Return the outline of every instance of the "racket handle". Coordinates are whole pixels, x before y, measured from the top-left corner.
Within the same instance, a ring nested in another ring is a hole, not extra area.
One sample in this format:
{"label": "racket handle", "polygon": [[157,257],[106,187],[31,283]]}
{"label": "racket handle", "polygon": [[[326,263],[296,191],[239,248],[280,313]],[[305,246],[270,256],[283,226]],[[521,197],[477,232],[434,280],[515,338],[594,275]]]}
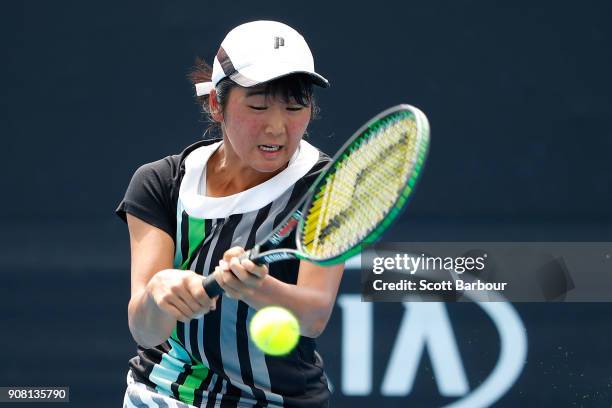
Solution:
{"label": "racket handle", "polygon": [[[207,295],[211,298],[221,295],[224,291],[222,287],[218,283],[212,274],[203,278],[202,284]],[[260,261],[262,259],[257,259],[257,255],[259,252],[259,246],[257,246],[251,250],[244,252],[239,258],[240,262],[245,259],[249,259],[258,265],[262,265],[265,263]]]}
{"label": "racket handle", "polygon": [[202,283],[205,291],[209,298],[213,298],[213,297],[221,295],[224,291],[222,287],[218,283],[212,274],[203,278],[203,282]]}
{"label": "racket handle", "polygon": [[261,246],[257,245],[256,246],[252,248],[253,249],[246,251],[240,258],[240,262],[244,259],[248,259],[252,261],[254,263],[259,266],[265,265],[266,263],[263,259],[259,257],[260,252],[260,247]]}

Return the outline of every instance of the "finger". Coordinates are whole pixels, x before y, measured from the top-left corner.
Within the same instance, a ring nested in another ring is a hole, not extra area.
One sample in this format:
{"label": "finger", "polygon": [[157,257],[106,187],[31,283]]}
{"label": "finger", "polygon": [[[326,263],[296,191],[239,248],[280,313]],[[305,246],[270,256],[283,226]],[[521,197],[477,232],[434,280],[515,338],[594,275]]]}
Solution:
{"label": "finger", "polygon": [[229,269],[233,272],[236,277],[242,281],[246,280],[247,279],[249,274],[247,270],[242,266],[238,258],[236,257],[232,257],[229,263]]}
{"label": "finger", "polygon": [[175,316],[178,320],[184,322],[188,322],[191,318],[193,314],[187,305],[185,305],[178,297],[173,299],[169,299],[166,301],[166,305],[170,310],[173,308],[179,312]]}
{"label": "finger", "polygon": [[[186,314],[193,316],[200,314],[207,309],[200,304],[198,299],[194,297],[189,286],[190,279],[183,279],[180,284],[175,286],[171,288],[171,293],[174,298],[171,298],[177,306],[180,304],[185,305],[187,309]],[[202,286],[201,283],[201,278],[200,281],[200,286]]]}
{"label": "finger", "polygon": [[216,267],[215,272],[215,278],[219,284],[223,289],[226,296],[230,298],[236,299],[238,298],[238,294],[235,288],[237,279],[231,271],[223,271],[220,267]]}
{"label": "finger", "polygon": [[244,286],[236,275],[234,271],[230,270],[225,270],[221,272],[221,279],[223,283],[224,287],[228,287],[231,289],[235,290],[239,290]]}
{"label": "finger", "polygon": [[224,261],[229,262],[231,258],[235,257],[239,257],[241,255],[245,252],[244,248],[239,246],[237,246],[229,249],[224,253],[223,258]]}
{"label": "finger", "polygon": [[182,302],[182,303],[186,305],[191,312],[190,315],[195,315],[201,313],[203,308],[195,297],[191,294],[186,282],[185,281],[184,286],[176,288],[174,293]]}
{"label": "finger", "polygon": [[218,298],[218,296],[216,296],[211,299],[210,311],[215,311],[216,309],[217,302]]}
{"label": "finger", "polygon": [[256,274],[251,272],[236,258],[232,258],[230,263],[230,267],[232,271],[241,282],[248,287],[252,288],[257,287],[261,285],[261,281],[260,277]]}
{"label": "finger", "polygon": [[216,273],[217,274],[216,278],[219,284],[230,297],[236,299],[242,299],[244,292],[248,290],[248,287],[243,284],[234,274],[231,270],[224,271],[219,268]]}
{"label": "finger", "polygon": [[248,284],[240,280],[231,272],[225,272],[224,281],[225,279],[225,285],[231,292],[233,297],[241,300],[252,297],[254,294],[254,288],[258,286],[251,287],[249,282]]}
{"label": "finger", "polygon": [[206,292],[202,284],[202,276],[195,274],[188,282],[188,289],[191,295],[195,300],[198,304],[200,308],[208,309],[210,307],[211,301]]}
{"label": "finger", "polygon": [[213,273],[214,278],[224,291],[228,290],[228,286],[226,282],[229,278],[225,276],[228,274],[232,275],[232,271],[227,271],[223,269],[219,266],[217,266],[216,268],[215,266],[215,270]]}
{"label": "finger", "polygon": [[161,307],[163,311],[169,314],[173,317],[178,321],[183,321],[188,320],[188,317],[183,314],[176,306],[171,303],[163,303],[165,304]]}
{"label": "finger", "polygon": [[241,265],[250,273],[256,276],[261,279],[261,278],[265,277],[268,273],[268,268],[266,264],[258,265],[248,259],[244,259],[243,261],[242,259]]}

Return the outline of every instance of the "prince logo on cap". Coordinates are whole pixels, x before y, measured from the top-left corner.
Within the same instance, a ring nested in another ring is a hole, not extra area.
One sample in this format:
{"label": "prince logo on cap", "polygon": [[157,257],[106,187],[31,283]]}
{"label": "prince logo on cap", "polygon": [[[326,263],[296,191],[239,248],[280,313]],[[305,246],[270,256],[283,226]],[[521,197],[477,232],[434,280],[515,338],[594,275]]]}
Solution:
{"label": "prince logo on cap", "polygon": [[274,47],[276,49],[277,49],[281,46],[284,46],[284,38],[282,37],[274,37],[275,42]]}

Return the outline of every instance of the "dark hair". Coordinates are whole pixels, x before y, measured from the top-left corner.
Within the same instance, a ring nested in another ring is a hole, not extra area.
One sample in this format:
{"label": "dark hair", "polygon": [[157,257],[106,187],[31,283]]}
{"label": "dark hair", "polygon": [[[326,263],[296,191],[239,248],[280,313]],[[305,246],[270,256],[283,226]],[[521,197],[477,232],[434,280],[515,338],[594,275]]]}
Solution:
{"label": "dark hair", "polygon": [[[287,75],[282,77],[268,82],[264,84],[264,95],[267,97],[280,97],[284,101],[294,100],[298,104],[304,106],[311,106],[311,119],[318,119],[319,108],[314,97],[313,86],[313,82],[309,74],[305,74],[298,73]],[[195,65],[187,77],[194,86],[198,83],[211,81],[212,73],[212,67],[205,62],[200,58],[196,58]],[[219,82],[216,87],[217,97],[223,113],[227,105],[229,94],[232,88],[240,86],[230,78],[226,77]],[[205,135],[212,131],[216,132],[219,137],[221,133],[220,125],[212,119],[209,103],[209,95],[202,96],[196,96],[197,102],[202,109],[205,116],[210,124],[204,133]]]}

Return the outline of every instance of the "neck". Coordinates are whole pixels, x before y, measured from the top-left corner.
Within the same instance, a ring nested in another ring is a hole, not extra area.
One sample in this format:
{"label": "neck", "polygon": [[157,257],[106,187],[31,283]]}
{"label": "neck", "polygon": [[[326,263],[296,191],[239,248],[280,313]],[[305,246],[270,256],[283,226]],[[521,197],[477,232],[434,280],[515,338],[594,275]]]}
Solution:
{"label": "neck", "polygon": [[207,163],[207,179],[206,183],[207,189],[206,195],[213,197],[221,197],[239,193],[258,185],[270,179],[285,169],[287,166],[281,168],[276,171],[267,173],[259,172],[244,164],[232,149],[227,147],[229,145],[224,142],[213,154],[209,159]]}

